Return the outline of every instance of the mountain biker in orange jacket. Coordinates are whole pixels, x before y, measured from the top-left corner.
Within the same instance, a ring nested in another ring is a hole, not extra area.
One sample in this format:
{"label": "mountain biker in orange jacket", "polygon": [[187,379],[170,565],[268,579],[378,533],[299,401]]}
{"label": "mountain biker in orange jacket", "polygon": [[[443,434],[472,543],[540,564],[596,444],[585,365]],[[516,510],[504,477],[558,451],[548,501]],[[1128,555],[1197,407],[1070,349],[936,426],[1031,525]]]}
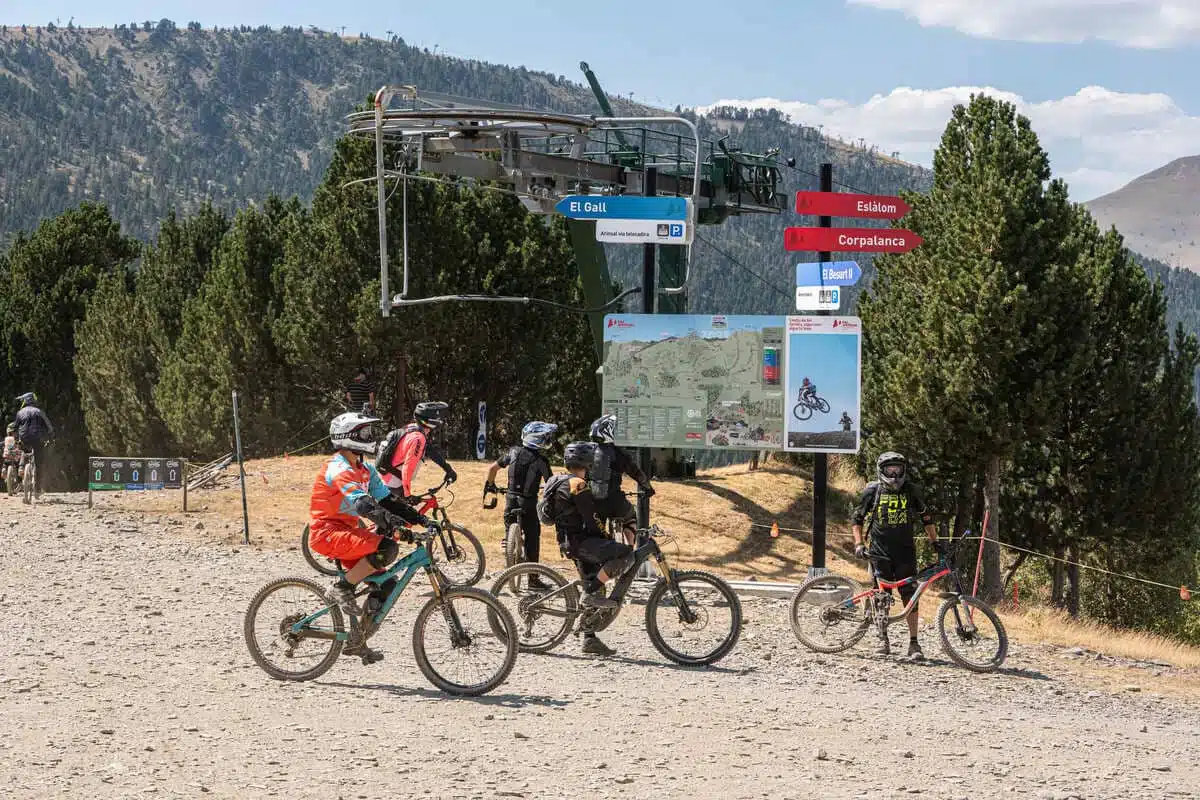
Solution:
{"label": "mountain biker in orange jacket", "polygon": [[[315,479],[311,495],[309,545],[313,551],[328,558],[340,560],[345,573],[326,591],[325,600],[350,614],[360,615],[354,596],[355,585],[393,562],[400,552],[392,533],[397,531],[403,541],[413,541],[406,523],[430,525],[430,520],[390,494],[373,466],[362,457],[375,451],[373,425],[381,420],[351,412],[337,416],[330,425],[330,440],[336,451]],[[343,652],[348,655],[359,655],[366,665],[382,659],[382,654],[358,641],[349,643]],[[387,597],[393,587],[389,581],[374,591]],[[359,526],[360,518],[375,523],[374,531]]]}

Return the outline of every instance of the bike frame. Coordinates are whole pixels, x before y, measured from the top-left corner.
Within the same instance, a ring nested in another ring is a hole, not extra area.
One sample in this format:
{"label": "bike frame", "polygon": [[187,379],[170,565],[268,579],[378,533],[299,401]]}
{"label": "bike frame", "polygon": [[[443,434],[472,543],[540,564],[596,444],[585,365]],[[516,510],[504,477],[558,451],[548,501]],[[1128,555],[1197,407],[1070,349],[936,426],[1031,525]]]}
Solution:
{"label": "bike frame", "polygon": [[[396,584],[377,612],[366,619],[373,625],[372,630],[377,629],[388,615],[398,598],[404,591],[419,569],[424,569],[429,576],[435,595],[441,597],[442,591],[429,553],[423,542],[414,551],[398,561],[390,568],[383,572],[374,574],[364,579],[364,583],[379,585],[399,576]],[[325,607],[292,624],[291,632],[300,637],[319,639],[349,640],[350,635],[349,631],[337,632],[318,631],[307,628],[311,623],[330,612],[330,607]]]}
{"label": "bike frame", "polygon": [[[889,623],[897,622],[905,618],[914,608],[929,585],[945,576],[954,574],[953,564],[948,560],[929,566],[911,577],[895,582],[887,582],[874,578],[878,585],[842,601],[841,605],[847,609],[852,609],[859,600],[887,593],[892,590],[916,583],[917,587],[913,595],[900,612],[888,618]],[[961,586],[956,586],[957,591],[952,594],[962,595]]]}
{"label": "bike frame", "polygon": [[[655,540],[643,529],[638,532],[637,543],[633,551],[635,562],[617,581],[609,598],[621,603],[631,587],[641,564],[653,558],[662,577],[670,584],[672,580],[666,558]],[[576,617],[585,613],[586,609],[580,609],[573,612],[564,612],[553,609],[543,608],[545,602],[582,583],[582,578],[577,578],[563,586],[539,597],[528,606],[529,610],[537,610],[546,616],[561,617]],[[690,609],[686,608],[686,598],[678,598],[683,601],[685,614],[691,615]],[[620,608],[611,610],[616,613]]]}

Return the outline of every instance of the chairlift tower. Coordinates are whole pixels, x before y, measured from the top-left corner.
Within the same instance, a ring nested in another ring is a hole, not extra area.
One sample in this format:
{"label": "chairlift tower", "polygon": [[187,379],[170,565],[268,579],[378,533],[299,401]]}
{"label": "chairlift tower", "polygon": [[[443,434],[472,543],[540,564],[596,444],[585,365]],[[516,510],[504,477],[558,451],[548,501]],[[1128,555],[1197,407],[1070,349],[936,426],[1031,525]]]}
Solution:
{"label": "chairlift tower", "polygon": [[[778,214],[788,205],[781,186],[777,150],[760,155],[743,153],[700,137],[695,122],[679,115],[616,117],[591,69],[580,64],[603,112],[602,116],[550,112],[420,90],[412,85],[387,85],[376,93],[373,109],[347,116],[349,134],[374,140],[376,159],[374,181],[377,189],[380,249],[381,312],[386,318],[394,307],[454,301],[536,302],[535,298],[499,297],[470,294],[411,298],[405,230],[401,292],[390,296],[386,208],[389,182],[403,181],[404,226],[407,222],[407,184],[409,180],[467,181],[515,194],[532,214],[554,214],[556,202],[569,195],[689,197],[697,225],[714,225],[739,214]],[[603,246],[596,238],[594,220],[568,221],[598,356],[603,357],[603,314],[612,304],[612,285]],[[657,286],[642,286],[646,309],[679,313],[686,310],[685,292],[691,279],[692,247],[664,246],[658,252]]]}

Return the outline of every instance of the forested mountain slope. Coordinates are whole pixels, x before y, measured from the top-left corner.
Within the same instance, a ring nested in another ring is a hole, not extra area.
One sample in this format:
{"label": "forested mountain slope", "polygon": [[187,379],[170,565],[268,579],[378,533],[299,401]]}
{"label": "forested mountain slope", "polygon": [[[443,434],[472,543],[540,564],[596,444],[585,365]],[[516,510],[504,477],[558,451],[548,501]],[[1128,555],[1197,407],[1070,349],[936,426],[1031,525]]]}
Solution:
{"label": "forested mountain slope", "polygon": [[[598,106],[588,87],[565,77],[514,67],[462,60],[410,47],[398,36],[389,41],[340,37],[331,33],[297,29],[205,29],[193,22],[182,28],[167,21],[106,29],[7,27],[0,29],[0,241],[85,200],[104,201],[127,233],[148,241],[170,211],[191,212],[206,198],[229,212],[274,194],[308,201],[330,161],[333,145],[344,128],[343,117],[385,82],[406,82],[427,90],[551,110],[594,114]],[[796,256],[782,250],[782,228],[801,219],[787,211],[780,216],[740,219],[703,230],[695,251],[693,310],[732,313],[786,312],[794,301],[791,286]],[[796,161],[796,169],[784,168],[787,191],[815,187],[817,164],[832,159],[839,185],[883,194],[928,186],[928,171],[849,144],[832,141],[775,113],[722,109],[701,120],[705,135],[757,153],[774,146]],[[610,248],[617,277],[631,282],[636,258],[628,248]],[[647,108],[610,97],[617,114],[644,113]],[[738,266],[704,242],[711,242],[742,265]],[[771,289],[749,271],[765,277]]]}

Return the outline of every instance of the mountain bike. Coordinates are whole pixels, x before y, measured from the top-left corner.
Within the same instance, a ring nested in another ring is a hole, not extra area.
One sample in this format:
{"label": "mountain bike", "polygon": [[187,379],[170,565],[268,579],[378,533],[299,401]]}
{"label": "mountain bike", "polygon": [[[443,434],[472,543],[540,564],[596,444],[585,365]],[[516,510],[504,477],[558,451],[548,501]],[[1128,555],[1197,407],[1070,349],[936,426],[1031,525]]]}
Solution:
{"label": "mountain bike", "polygon": [[6,490],[10,496],[15,496],[21,493],[22,489],[22,479],[21,475],[23,468],[24,453],[21,453],[17,461],[5,461],[4,467]]}
{"label": "mountain bike", "polygon": [[[844,651],[859,642],[870,628],[874,627],[881,637],[886,637],[888,626],[903,621],[929,586],[943,577],[949,577],[955,590],[939,593],[942,601],[935,615],[943,651],[957,664],[971,671],[985,673],[997,670],[1007,657],[1008,639],[1003,623],[988,604],[964,591],[951,555],[948,551],[938,561],[909,578],[894,583],[875,579],[876,586],[864,590],[855,580],[832,573],[813,577],[800,586],[791,599],[790,618],[793,631],[802,644],[817,652],[832,653]],[[889,614],[893,603],[892,590],[915,583],[917,587],[912,598],[896,615]],[[979,658],[960,652],[960,647],[979,649]]]}
{"label": "mountain bike", "polygon": [[[244,634],[252,659],[273,679],[304,682],[321,676],[334,665],[346,645],[364,643],[378,630],[417,571],[424,569],[435,595],[417,613],[412,636],[414,656],[421,671],[430,682],[449,695],[478,696],[498,687],[510,673],[518,653],[516,624],[507,608],[488,592],[476,588],[449,585],[432,560],[427,545],[436,538],[435,525],[426,530],[412,532],[418,547],[384,572],[365,578],[355,598],[366,597],[363,617],[346,616],[338,606],[329,606],[324,599],[325,588],[308,578],[286,577],[269,582],[254,595],[244,618]],[[434,664],[435,658],[459,656],[462,663],[447,669]],[[484,663],[477,678],[465,679],[462,671]],[[296,596],[289,605],[283,596],[293,590]],[[277,600],[282,603],[278,611],[267,606]]]}
{"label": "mountain bike", "polygon": [[[524,558],[524,534],[519,520],[506,525],[502,546],[505,560],[505,567],[510,567],[522,562]],[[508,488],[497,486],[495,492],[486,492],[483,501],[483,508],[488,511],[497,508],[500,495],[507,494]],[[531,498],[535,503],[537,498]]]}
{"label": "mountain bike", "polygon": [[[449,581],[451,586],[473,586],[485,575],[485,557],[482,544],[470,530],[449,521],[447,510],[454,500],[454,493],[447,489],[450,499],[444,505],[440,503],[436,493],[447,487],[449,481],[445,479],[437,486],[416,497],[422,502],[417,511],[438,523],[436,536],[429,542],[428,550],[436,566]],[[304,559],[317,572],[332,577],[338,574],[339,566],[334,559],[329,559],[312,552],[309,543],[310,526],[306,525],[302,531],[301,548]]]}
{"label": "mountain bike", "polygon": [[814,411],[818,411],[821,413],[829,413],[831,407],[827,400],[814,394],[807,396],[802,390],[798,397],[797,403],[794,407],[792,412],[796,419],[800,421],[808,420],[812,416]]}
{"label": "mountain bike", "polygon": [[[742,628],[742,609],[737,595],[723,579],[703,571],[683,571],[671,569],[657,541],[669,537],[657,524],[637,531],[633,564],[617,579],[609,598],[623,603],[641,564],[653,558],[660,575],[646,602],[646,630],[653,645],[666,658],[683,665],[707,665],[717,662],[735,647]],[[501,601],[515,604],[520,650],[531,652],[549,652],[573,633],[601,631],[614,621],[622,608],[586,609],[580,607],[582,580],[570,581],[555,569],[540,563],[522,563],[504,570],[495,580],[491,593]],[[529,578],[537,574],[550,589],[530,589]],[[548,623],[543,631],[534,630],[540,622]],[[674,623],[678,629],[663,631]]]}
{"label": "mountain bike", "polygon": [[40,493],[36,491],[36,462],[33,450],[23,452],[21,465],[19,469],[22,481],[23,503],[32,504],[36,494],[40,497]]}

